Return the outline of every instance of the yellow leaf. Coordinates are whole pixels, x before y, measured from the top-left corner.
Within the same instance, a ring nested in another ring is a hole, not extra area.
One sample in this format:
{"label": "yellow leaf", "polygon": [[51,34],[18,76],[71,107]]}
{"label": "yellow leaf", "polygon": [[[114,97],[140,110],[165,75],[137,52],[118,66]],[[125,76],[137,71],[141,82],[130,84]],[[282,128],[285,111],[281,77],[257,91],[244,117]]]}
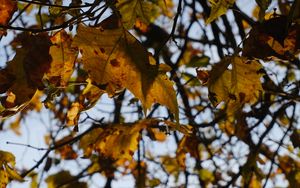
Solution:
{"label": "yellow leaf", "polygon": [[160,129],[154,128],[148,128],[147,130],[150,138],[155,141],[157,141],[162,142],[166,140],[167,136],[165,132],[158,130]]}
{"label": "yellow leaf", "polygon": [[81,95],[88,101],[85,103],[84,104],[84,110],[87,110],[95,106],[98,100],[102,95],[105,91],[104,91],[100,89],[96,86],[92,84],[92,81],[89,77],[87,80],[87,84],[84,90],[83,90]]}
{"label": "yellow leaf", "polygon": [[78,123],[79,115],[82,109],[82,105],[80,103],[76,102],[74,102],[73,104],[72,102],[71,108],[68,110],[66,118],[67,118],[66,123],[68,126],[77,125]]}
{"label": "yellow leaf", "polygon": [[1,167],[0,170],[0,188],[5,188],[9,182],[9,180],[7,172],[5,171],[3,167]]}
{"label": "yellow leaf", "polygon": [[144,23],[149,24],[151,20],[151,18],[153,14],[153,9],[157,8],[154,4],[149,1],[143,0],[118,0],[116,6],[116,7],[120,12],[123,25],[126,29],[130,29],[133,27],[135,23],[137,18]]}
{"label": "yellow leaf", "polygon": [[0,150],[0,167],[6,163],[11,164],[13,167],[15,164],[15,157],[12,153]]}
{"label": "yellow leaf", "polygon": [[24,182],[23,176],[22,178],[21,175],[19,175],[17,171],[5,163],[4,166],[6,171],[9,176],[10,179],[16,180],[20,182]]}
{"label": "yellow leaf", "polygon": [[199,178],[207,184],[207,183],[215,181],[214,180],[214,176],[212,172],[207,169],[203,169],[199,170]]}
{"label": "yellow leaf", "polygon": [[[261,75],[259,73],[261,66],[258,62],[254,60],[250,61],[243,57],[232,56],[234,57],[226,57],[210,71],[208,83],[209,97],[214,106],[217,106],[220,102],[224,101],[227,106],[227,110],[228,114],[232,114],[238,109],[244,105],[242,104],[248,103],[252,104],[257,101],[261,92],[263,91],[260,80]],[[229,70],[227,68],[230,63],[233,69]]]}
{"label": "yellow leaf", "polygon": [[52,84],[56,86],[60,86],[64,87],[68,85],[68,82],[73,72],[75,59],[77,55],[77,52],[73,49],[71,47],[71,43],[72,41],[70,36],[63,30],[51,37],[51,41],[53,45],[50,47],[50,51],[49,52],[52,57],[52,61],[49,70],[45,76],[48,81]]}
{"label": "yellow leaf", "polygon": [[106,92],[111,96],[115,95],[120,90],[126,88],[134,94],[141,101],[145,111],[151,107],[153,103],[159,103],[168,107],[171,112],[175,114],[175,117],[178,121],[178,106],[175,92],[173,86],[173,82],[170,81],[165,73],[159,71],[159,67],[151,64],[149,58],[153,58],[141,44],[138,40],[127,31],[123,30],[123,28],[109,29],[99,29],[81,26],[79,26],[77,35],[75,36],[73,45],[78,47],[82,55],[82,60],[85,68],[93,82],[100,86],[105,87]]}
{"label": "yellow leaf", "polygon": [[132,125],[119,124],[111,125],[105,128],[98,128],[94,130],[81,138],[79,147],[83,149],[86,157],[91,156],[91,149],[95,150],[107,157],[114,159],[126,159],[131,160],[134,153],[137,148],[140,137],[140,131],[148,126],[152,122],[148,120],[143,120]]}
{"label": "yellow leaf", "polygon": [[210,16],[207,18],[206,23],[207,24],[211,23],[213,21],[227,12],[228,8],[232,6],[235,2],[235,0],[209,0],[209,1],[211,5],[211,9]]}

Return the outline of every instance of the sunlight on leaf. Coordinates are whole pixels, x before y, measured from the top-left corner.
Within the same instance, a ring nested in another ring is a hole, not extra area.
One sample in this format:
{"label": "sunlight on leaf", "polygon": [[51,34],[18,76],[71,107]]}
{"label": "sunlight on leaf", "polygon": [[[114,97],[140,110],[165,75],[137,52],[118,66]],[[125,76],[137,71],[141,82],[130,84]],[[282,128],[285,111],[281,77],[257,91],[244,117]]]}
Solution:
{"label": "sunlight on leaf", "polygon": [[136,19],[138,19],[144,23],[147,24],[154,20],[151,20],[153,13],[153,9],[157,8],[151,1],[141,0],[118,0],[116,6],[117,8],[120,12],[123,25],[126,29],[131,29],[134,25],[136,21]]}
{"label": "sunlight on leaf", "polygon": [[[225,57],[220,63],[215,65],[209,74],[208,87],[210,100],[214,106],[217,106],[220,102],[224,101],[227,105],[227,110],[228,114],[232,114],[238,109],[244,105],[242,104],[248,103],[252,104],[256,102],[263,90],[261,84],[260,78],[261,76],[259,72],[262,67],[257,61],[253,60],[248,60],[243,57],[232,56],[234,57]],[[226,69],[230,63],[232,66],[232,70]]]}
{"label": "sunlight on leaf", "polygon": [[132,92],[134,96],[141,100],[143,106],[145,111],[151,107],[153,103],[159,103],[168,107],[173,114],[174,112],[176,120],[178,120],[178,106],[175,92],[173,87],[173,83],[168,78],[166,74],[159,71],[159,67],[155,65],[151,65],[149,58],[153,58],[146,50],[137,39],[128,32],[121,28],[113,29],[99,29],[81,26],[79,26],[77,35],[75,36],[73,46],[78,46],[82,55],[82,60],[84,65],[84,69],[89,73],[90,77],[97,86],[104,86],[106,91],[110,96],[114,96],[116,92],[125,88]]}
{"label": "sunlight on leaf", "polygon": [[126,159],[131,160],[134,153],[137,148],[140,137],[140,131],[148,126],[152,124],[151,120],[143,120],[131,125],[119,124],[111,125],[104,129],[98,128],[86,135],[81,139],[79,147],[83,149],[85,157],[87,157],[91,155],[92,150],[96,150],[101,154],[107,157],[114,159]]}
{"label": "sunlight on leaf", "polygon": [[211,5],[211,10],[210,14],[205,23],[208,24],[210,23],[227,12],[228,8],[232,6],[235,2],[235,0],[209,0],[209,1]]}
{"label": "sunlight on leaf", "polygon": [[66,118],[67,118],[66,123],[66,125],[70,126],[77,125],[78,123],[80,112],[81,112],[83,108],[81,104],[78,102],[74,102],[73,104],[72,102],[71,108],[68,110]]}
{"label": "sunlight on leaf", "polygon": [[5,188],[8,183],[12,180],[16,180],[20,182],[23,182],[24,180],[14,168],[15,164],[15,157],[12,153],[0,150],[0,184],[1,188]]}
{"label": "sunlight on leaf", "polygon": [[52,84],[56,86],[60,86],[65,87],[68,85],[68,82],[73,72],[75,60],[77,53],[74,49],[71,48],[71,41],[72,43],[71,36],[70,36],[63,30],[61,31],[50,38],[53,45],[50,47],[50,51],[49,52],[52,57],[52,62],[51,62],[49,71],[46,74],[44,79],[46,79]]}
{"label": "sunlight on leaf", "polygon": [[13,0],[0,0],[0,25],[4,25],[8,24],[9,21],[12,16],[17,9],[17,1]]}

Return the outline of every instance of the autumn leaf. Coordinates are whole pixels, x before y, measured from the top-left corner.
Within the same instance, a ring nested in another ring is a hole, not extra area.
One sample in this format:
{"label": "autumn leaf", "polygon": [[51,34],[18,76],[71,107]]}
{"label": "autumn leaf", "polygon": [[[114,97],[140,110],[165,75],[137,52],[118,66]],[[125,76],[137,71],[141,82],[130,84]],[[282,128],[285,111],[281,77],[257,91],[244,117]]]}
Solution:
{"label": "autumn leaf", "polygon": [[59,153],[62,159],[67,160],[76,159],[78,156],[76,152],[75,152],[70,144],[64,144],[71,141],[74,137],[71,135],[67,135],[69,136],[66,136],[59,140],[55,143],[55,146],[58,146],[63,144],[63,146],[59,147],[54,151],[57,153]]}
{"label": "autumn leaf", "polygon": [[16,180],[20,182],[23,182],[24,180],[14,167],[15,165],[15,157],[12,153],[0,150],[0,184],[1,188],[5,188],[7,184],[8,184],[10,180]]}
{"label": "autumn leaf", "polygon": [[67,113],[66,118],[67,118],[66,123],[66,125],[70,126],[77,125],[78,123],[80,112],[81,112],[83,108],[81,104],[78,102],[73,102],[71,106]]}
{"label": "autumn leaf", "polygon": [[4,108],[4,109],[0,111],[0,118],[5,117],[13,115],[27,106],[39,87],[41,90],[43,86],[42,78],[47,71],[49,67],[51,60],[51,56],[49,55],[50,41],[48,35],[44,34],[44,33],[36,35],[30,35],[26,33],[22,33],[15,39],[14,43],[22,47],[16,49],[16,54],[12,61],[8,62],[6,67],[0,70],[0,83],[1,93],[7,93],[2,97],[1,104]]}
{"label": "autumn leaf", "polygon": [[87,110],[95,106],[97,102],[102,95],[105,91],[101,89],[93,84],[92,85],[92,80],[88,78],[86,81],[87,81],[87,85],[86,86],[82,92],[81,95],[85,100],[82,101],[86,101],[83,105],[84,110]]}
{"label": "autumn leaf", "polygon": [[17,9],[17,1],[13,0],[0,0],[0,25],[7,25],[12,16]]}
{"label": "autumn leaf", "polygon": [[50,67],[44,78],[48,80],[50,84],[51,84],[57,87],[59,86],[62,87],[66,87],[68,84],[69,79],[70,79],[74,69],[74,65],[77,54],[75,50],[71,48],[71,44],[72,40],[70,36],[63,30],[51,37],[50,39],[53,45],[50,47],[50,51],[49,52],[52,58],[52,63],[51,61]]}
{"label": "autumn leaf", "polygon": [[235,2],[235,0],[209,0],[209,1],[211,5],[211,11],[209,16],[205,22],[207,24],[211,23],[213,21],[227,12],[228,8],[232,6]]}
{"label": "autumn leaf", "polygon": [[176,119],[178,120],[178,106],[174,89],[172,83],[164,72],[159,71],[159,66],[151,64],[149,58],[154,59],[139,42],[128,32],[119,27],[114,29],[99,29],[81,26],[79,26],[77,35],[75,36],[73,46],[77,46],[81,52],[84,68],[88,73],[94,84],[102,87],[104,86],[107,93],[111,96],[115,95],[119,91],[125,88],[132,92],[134,96],[141,100],[143,106],[145,111],[151,107],[153,103],[159,103],[168,107],[171,112],[175,114]]}
{"label": "autumn leaf", "polygon": [[208,185],[208,184],[213,182],[215,180],[215,176],[214,175],[210,170],[206,169],[200,169],[198,173],[199,173],[199,178],[206,184],[204,185]]}
{"label": "autumn leaf", "polygon": [[278,16],[253,26],[249,34],[249,37],[245,40],[244,45],[243,52],[243,56],[252,57],[268,60],[273,56],[284,60],[289,59],[291,55],[295,55],[299,53],[300,45],[300,24],[295,24],[290,27],[281,27],[287,25],[288,18],[285,16]]}
{"label": "autumn leaf", "polygon": [[79,147],[83,149],[85,157],[87,157],[91,155],[92,150],[94,150],[106,157],[114,159],[124,159],[131,160],[134,153],[137,148],[140,137],[140,131],[145,128],[152,124],[152,120],[143,120],[133,124],[129,125],[121,124],[117,124],[111,125],[105,128],[98,128],[86,135],[84,135],[80,142]]}
{"label": "autumn leaf", "polygon": [[[242,104],[248,103],[253,104],[259,98],[260,94],[263,90],[261,85],[259,72],[262,67],[257,61],[253,60],[248,60],[243,57],[234,56],[232,57],[226,57],[218,64],[213,67],[209,74],[208,87],[210,100],[214,106],[217,106],[220,102],[224,101],[227,105],[227,110],[228,114],[232,114],[238,109],[244,105]],[[230,70],[226,68],[231,64],[233,68]]]}
{"label": "autumn leaf", "polygon": [[131,29],[134,25],[136,21],[136,19],[138,19],[144,23],[149,24],[151,20],[152,15],[152,11],[155,7],[155,5],[149,1],[143,0],[118,0],[116,4],[116,8],[118,9],[120,13],[123,26],[127,29]]}
{"label": "autumn leaf", "polygon": [[258,4],[260,9],[259,12],[259,21],[263,21],[265,16],[265,13],[269,6],[271,2],[271,0],[255,0],[257,4]]}

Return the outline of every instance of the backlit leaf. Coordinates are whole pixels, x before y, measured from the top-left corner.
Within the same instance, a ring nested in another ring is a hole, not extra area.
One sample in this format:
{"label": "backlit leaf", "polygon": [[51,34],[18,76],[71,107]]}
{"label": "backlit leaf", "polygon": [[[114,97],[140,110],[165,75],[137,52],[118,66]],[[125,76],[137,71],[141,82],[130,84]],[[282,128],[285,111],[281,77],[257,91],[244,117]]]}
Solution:
{"label": "backlit leaf", "polygon": [[228,8],[232,6],[235,2],[235,0],[209,0],[209,1],[211,5],[211,11],[209,16],[206,21],[206,24],[208,24],[210,23],[227,12]]}
{"label": "backlit leaf", "polygon": [[72,103],[71,108],[68,110],[66,118],[67,118],[66,123],[69,126],[76,125],[78,124],[79,116],[80,113],[83,108],[81,104],[77,102],[73,102],[75,103]]}
{"label": "backlit leaf", "polygon": [[7,173],[2,166],[0,169],[0,188],[6,188],[6,187],[9,182],[8,174]]}
{"label": "backlit leaf", "polygon": [[13,0],[0,0],[0,25],[6,25],[9,21],[13,14],[17,9],[17,1]]}
{"label": "backlit leaf", "polygon": [[131,160],[134,153],[137,148],[140,137],[140,131],[145,128],[151,124],[151,120],[144,120],[131,125],[119,124],[111,125],[105,128],[98,128],[94,130],[88,134],[83,137],[80,142],[80,146],[84,151],[86,157],[90,155],[92,151],[91,150],[95,150],[106,157],[114,159],[126,159]]}
{"label": "backlit leaf", "polygon": [[131,29],[134,25],[137,19],[141,20],[144,23],[149,24],[151,19],[152,12],[151,11],[154,7],[154,3],[153,5],[150,1],[144,0],[118,0],[116,6],[117,8],[120,12],[123,25],[126,29]]}
{"label": "backlit leaf", "polygon": [[1,166],[6,163],[7,163],[13,166],[15,165],[15,157],[12,153],[0,150],[0,166]]}
{"label": "backlit leaf", "polygon": [[5,169],[10,179],[19,181],[20,182],[24,182],[23,176],[22,178],[21,175],[13,168],[6,164],[4,164]]}
{"label": "backlit leaf", "polygon": [[18,172],[14,169],[15,163],[15,157],[12,153],[0,150],[0,186],[1,188],[5,188],[7,184],[8,184],[10,180],[16,180],[22,182],[24,181],[23,177],[20,176]]}
{"label": "backlit leaf", "polygon": [[51,37],[51,41],[53,45],[50,48],[50,52],[49,52],[52,57],[52,61],[50,65],[50,68],[46,75],[46,79],[52,84],[56,86],[60,86],[64,87],[68,85],[68,82],[73,72],[75,59],[77,54],[75,50],[71,48],[71,43],[72,41],[70,36],[63,30]]}
{"label": "backlit leaf", "polygon": [[199,170],[199,178],[206,184],[207,184],[214,181],[215,178],[214,177],[213,173],[207,169],[203,169]]}
{"label": "backlit leaf", "polygon": [[107,93],[111,96],[115,95],[120,90],[126,88],[134,94],[141,101],[145,111],[151,107],[153,103],[159,103],[168,107],[172,113],[174,113],[177,120],[178,120],[178,106],[175,93],[172,82],[170,81],[165,73],[159,71],[159,67],[151,64],[149,58],[154,59],[139,42],[128,32],[121,28],[111,29],[100,29],[85,27],[81,25],[78,29],[78,33],[75,37],[73,45],[78,47],[82,55],[82,60],[84,65],[84,69],[88,72],[93,82],[100,86],[104,86]]}
{"label": "backlit leaf", "polygon": [[[227,104],[227,112],[230,114],[234,113],[238,108],[242,107],[243,104],[248,103],[252,104],[257,101],[258,98],[263,90],[261,84],[259,71],[262,67],[258,62],[254,60],[250,61],[243,57],[232,56],[234,57],[226,57],[218,64],[213,67],[209,74],[208,86],[210,102],[211,101],[215,107],[216,106],[223,101]],[[232,66],[232,70],[226,69],[230,63]]]}

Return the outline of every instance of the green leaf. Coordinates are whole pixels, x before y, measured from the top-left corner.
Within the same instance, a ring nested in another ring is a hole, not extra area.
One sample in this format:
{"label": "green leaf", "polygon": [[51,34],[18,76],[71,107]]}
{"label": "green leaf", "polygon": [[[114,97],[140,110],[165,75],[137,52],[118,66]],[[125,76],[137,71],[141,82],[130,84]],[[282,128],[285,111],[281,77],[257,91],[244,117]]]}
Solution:
{"label": "green leaf", "polygon": [[213,21],[227,12],[228,8],[232,6],[235,2],[235,0],[209,0],[209,1],[211,5],[211,9],[210,16],[207,18],[206,23],[207,24],[211,23]]}
{"label": "green leaf", "polygon": [[110,96],[114,96],[119,91],[125,88],[132,92],[134,96],[141,100],[143,107],[145,111],[151,107],[153,103],[158,103],[169,108],[170,111],[175,114],[175,117],[178,121],[178,106],[175,91],[173,87],[173,82],[170,81],[165,73],[159,70],[159,66],[153,64],[154,59],[136,38],[127,31],[121,28],[109,29],[99,29],[81,26],[79,26],[77,35],[75,36],[73,45],[78,47],[82,55],[82,59],[85,71],[88,72],[90,77],[95,84],[101,86],[105,86],[105,90]]}

